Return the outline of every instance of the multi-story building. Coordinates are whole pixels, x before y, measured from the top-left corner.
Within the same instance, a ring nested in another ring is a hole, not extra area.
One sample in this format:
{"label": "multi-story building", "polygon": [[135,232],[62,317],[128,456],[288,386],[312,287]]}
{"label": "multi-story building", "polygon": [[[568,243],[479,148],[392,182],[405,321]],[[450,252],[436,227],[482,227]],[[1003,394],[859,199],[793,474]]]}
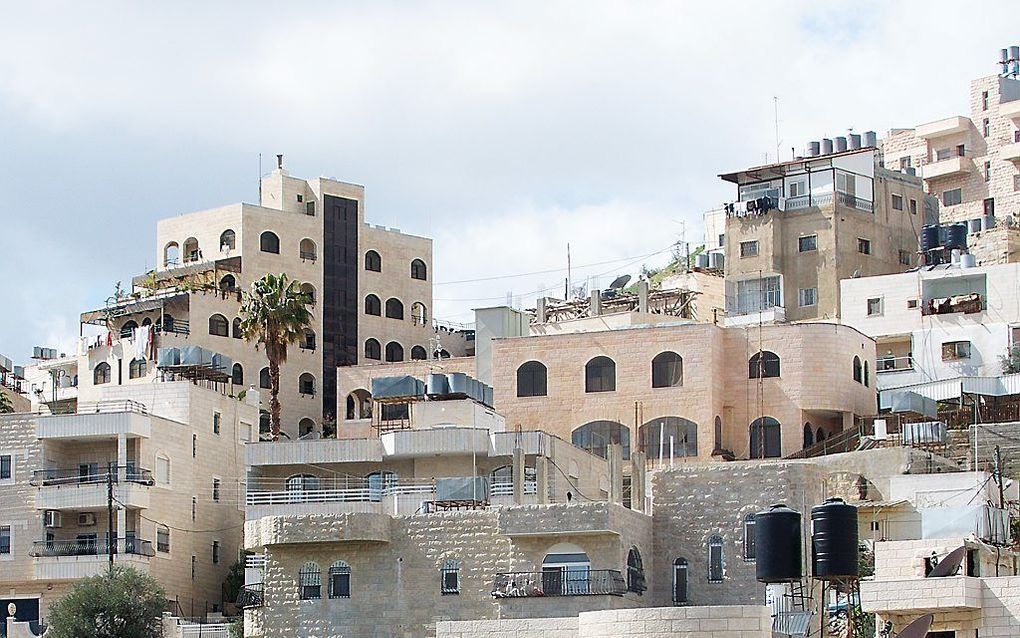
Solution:
{"label": "multi-story building", "polygon": [[241,203],[162,220],[157,225],[157,269],[134,279],[133,290],[82,316],[82,324],[95,324],[108,331],[86,342],[87,364],[81,367],[82,388],[98,383],[147,383],[157,347],[200,346],[229,358],[233,362],[228,374],[234,386],[269,388],[268,363],[263,349],[240,338],[241,291],[267,273],[285,273],[298,282],[314,302],[312,326],[281,368],[282,430],[290,437],[314,435],[331,426],[336,414],[336,368],[363,362],[430,358],[434,333],[430,324],[432,241],[364,222],[364,187],[325,178],[306,180],[289,176],[280,163],[281,167],[262,179],[260,205]]}
{"label": "multi-story building", "polygon": [[[853,136],[852,148],[832,152],[828,146],[806,157],[721,175],[722,179],[738,186],[738,200],[706,215],[706,244],[725,242],[726,313],[728,325],[776,321],[825,320],[839,317],[839,281],[846,278],[904,271],[917,263],[918,235],[924,222],[924,195],[920,178],[880,167],[878,150],[872,145],[859,148],[859,137]],[[725,230],[720,233],[720,215],[725,215]]]}
{"label": "multi-story building", "polygon": [[244,401],[187,380],[95,388],[84,396],[74,412],[58,414],[20,413],[0,416],[0,585],[6,594],[0,604],[16,602],[19,619],[44,619],[49,606],[63,595],[75,580],[103,572],[110,560],[152,573],[165,589],[177,615],[195,617],[222,609],[222,584],[231,565],[237,560],[242,537],[243,516],[239,490],[244,474],[244,445],[257,435],[258,417],[257,392]]}
{"label": "multi-story building", "polygon": [[27,396],[31,403],[32,411],[47,411],[54,413],[74,411],[77,401],[78,376],[77,371],[79,358],[78,353],[68,356],[53,349],[36,347],[33,358],[35,363],[25,367],[25,383]]}
{"label": "multi-story building", "polygon": [[882,404],[888,406],[896,393],[912,392],[937,400],[956,398],[964,391],[992,395],[1018,394],[1020,386],[1004,378],[1002,359],[1013,345],[1020,344],[1020,293],[1008,283],[1020,276],[1020,264],[1004,264],[970,267],[963,262],[918,269],[912,272],[841,281],[841,292],[844,323],[877,340],[876,384],[882,395]]}
{"label": "multi-story building", "polygon": [[7,400],[15,411],[26,411],[30,405],[29,399],[25,396],[26,388],[24,367],[15,365],[12,360],[0,354],[0,392]]}
{"label": "multi-story building", "polygon": [[1005,72],[976,79],[971,82],[968,99],[969,115],[954,115],[909,128],[893,129],[882,142],[883,163],[886,168],[919,175],[923,180],[926,191],[941,200],[940,223],[963,222],[968,224],[970,249],[981,265],[1016,261],[1020,245],[1020,185],[1020,84],[1011,65]]}

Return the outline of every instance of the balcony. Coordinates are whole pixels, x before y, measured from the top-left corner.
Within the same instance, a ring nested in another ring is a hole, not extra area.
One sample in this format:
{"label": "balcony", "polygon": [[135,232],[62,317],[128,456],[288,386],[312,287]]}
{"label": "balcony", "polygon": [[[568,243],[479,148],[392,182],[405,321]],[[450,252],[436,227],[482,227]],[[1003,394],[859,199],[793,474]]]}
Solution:
{"label": "balcony", "polygon": [[963,156],[953,156],[948,158],[936,161],[922,166],[922,177],[926,180],[931,180],[968,174],[974,171],[974,166],[973,162],[969,157]]}
{"label": "balcony", "polygon": [[[74,580],[104,573],[108,567],[109,555],[109,545],[105,539],[90,539],[88,540],[73,540],[35,541],[30,553],[35,559],[35,578],[41,580]],[[133,538],[120,538],[115,541],[114,550],[115,562],[128,565],[144,571],[148,568],[149,560],[154,554],[151,542]]]}
{"label": "balcony", "polygon": [[590,502],[586,503],[561,503],[545,505],[526,505],[498,510],[498,532],[502,535],[519,538],[524,537],[539,537],[552,538],[562,536],[622,536],[625,531],[650,525],[649,516],[610,502]]}
{"label": "balcony", "polygon": [[116,439],[121,436],[132,438],[147,438],[151,436],[151,417],[147,414],[145,406],[132,401],[117,401],[92,404],[79,404],[77,414],[48,415],[40,416],[37,423],[37,437],[41,439]]}
{"label": "balcony", "polygon": [[627,584],[621,572],[614,570],[605,570],[563,571],[557,570],[540,572],[514,572],[498,573],[493,583],[492,596],[497,599],[539,597],[574,596],[597,596],[601,595],[622,596],[627,592]]}
{"label": "balcony", "polygon": [[236,602],[237,606],[243,609],[262,607],[264,603],[264,587],[262,583],[243,586],[240,590]]}
{"label": "balcony", "polygon": [[[30,482],[39,488],[36,493],[36,508],[46,510],[88,510],[104,508],[107,503],[107,472],[81,475],[78,469],[67,470],[36,470]],[[149,508],[150,488],[154,483],[151,471],[128,466],[115,468],[112,479],[114,486],[114,497],[126,507],[137,509]]]}
{"label": "balcony", "polygon": [[963,576],[941,578],[920,578],[892,580],[861,581],[861,606],[868,613],[895,614],[914,614],[952,612],[980,611],[982,607],[982,586],[980,578]]}
{"label": "balcony", "polygon": [[911,356],[900,356],[898,357],[888,356],[878,358],[876,365],[876,372],[880,374],[896,372],[914,371],[914,362]]}
{"label": "balcony", "polygon": [[873,212],[873,202],[868,200],[863,199],[851,194],[837,191],[836,193],[837,203],[842,206],[855,209],[860,211],[869,213]]}
{"label": "balcony", "polygon": [[963,116],[954,116],[948,118],[920,125],[915,128],[915,134],[919,137],[929,140],[965,132],[969,129],[971,124],[969,119]]}
{"label": "balcony", "polygon": [[1012,120],[1016,123],[1020,124],[1020,99],[1008,102],[1000,103],[998,110],[1000,116],[1006,117]]}
{"label": "balcony", "polygon": [[390,519],[388,515],[368,512],[320,513],[282,516],[278,515],[254,518],[249,514],[245,526],[244,541],[246,549],[258,551],[265,547],[286,544],[306,544],[350,542],[390,543]]}
{"label": "balcony", "polygon": [[1020,142],[1016,142],[999,148],[999,159],[1006,161],[1020,162]]}

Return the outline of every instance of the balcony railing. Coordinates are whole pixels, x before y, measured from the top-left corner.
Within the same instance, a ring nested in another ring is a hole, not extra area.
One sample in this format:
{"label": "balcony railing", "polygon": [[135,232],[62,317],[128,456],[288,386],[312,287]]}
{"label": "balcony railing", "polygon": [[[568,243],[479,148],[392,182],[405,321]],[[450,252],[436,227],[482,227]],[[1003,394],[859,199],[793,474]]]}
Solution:
{"label": "balcony railing", "polygon": [[621,572],[616,570],[587,570],[583,571],[557,570],[539,572],[520,572],[498,573],[493,584],[492,594],[493,598],[517,598],[530,597],[603,595],[622,596],[627,592],[627,584]]}
{"label": "balcony railing", "polygon": [[[490,495],[494,497],[503,496],[513,496],[513,482],[496,482],[491,485]],[[525,481],[523,488],[524,495],[537,494],[537,481]]]}
{"label": "balcony railing", "polygon": [[262,583],[243,586],[240,590],[236,602],[237,606],[241,608],[250,608],[261,607],[264,603],[264,587]]}
{"label": "balcony railing", "polygon": [[246,505],[252,506],[261,505],[279,505],[309,503],[379,502],[386,496],[396,496],[417,495],[426,500],[434,499],[435,487],[433,481],[410,481],[387,485],[374,485],[355,481],[346,487],[293,489],[277,491],[248,491],[246,495]]}
{"label": "balcony railing", "polygon": [[81,402],[77,404],[77,414],[106,413],[116,413],[129,412],[138,414],[147,415],[148,413],[146,405],[130,399],[123,400],[107,400],[95,402]]}
{"label": "balcony railing", "polygon": [[[46,469],[34,471],[30,484],[36,486],[82,485],[86,484],[107,483],[107,468],[101,467],[93,471],[83,472],[82,468],[64,469]],[[115,466],[113,470],[112,481],[117,484],[122,480],[127,483],[133,483],[150,486],[155,484],[151,470],[129,466]]]}
{"label": "balcony railing", "polygon": [[837,192],[837,202],[841,205],[856,209],[865,212],[873,212],[873,203],[850,194],[841,192]]}
{"label": "balcony railing", "polygon": [[314,262],[316,259],[316,253],[309,251],[299,251],[300,259]]}
{"label": "balcony railing", "polygon": [[907,371],[914,371],[914,363],[911,356],[901,356],[897,357],[888,356],[878,358],[876,365],[876,371],[879,373]]}
{"label": "balcony railing", "polygon": [[[31,556],[40,557],[104,556],[109,553],[110,546],[107,539],[77,539],[73,540],[34,541]],[[113,553],[152,557],[154,553],[151,542],[133,538],[119,538],[114,541]]]}

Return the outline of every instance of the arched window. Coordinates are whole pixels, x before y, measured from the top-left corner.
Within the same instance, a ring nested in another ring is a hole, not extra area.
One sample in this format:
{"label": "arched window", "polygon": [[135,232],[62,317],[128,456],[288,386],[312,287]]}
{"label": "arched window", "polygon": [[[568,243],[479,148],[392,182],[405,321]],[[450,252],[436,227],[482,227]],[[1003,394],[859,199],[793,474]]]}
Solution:
{"label": "arched window", "polygon": [[300,291],[305,297],[308,303],[314,305],[316,302],[316,289],[312,284],[308,283],[304,283],[299,287]]}
{"label": "arched window", "polygon": [[123,324],[120,330],[120,338],[134,338],[134,331],[138,328],[138,324],[134,320],[129,320]]}
{"label": "arched window", "polygon": [[314,331],[307,327],[303,332],[303,336],[300,345],[301,350],[302,349],[315,351],[316,347],[316,335]]}
{"label": "arched window", "polygon": [[375,338],[370,338],[365,342],[364,355],[366,359],[377,360],[381,360],[381,347],[379,342]]}
{"label": "arched window", "polygon": [[228,229],[221,234],[219,242],[221,251],[233,250],[236,245],[236,236],[233,230]]}
{"label": "arched window", "polygon": [[223,293],[228,293],[236,291],[237,286],[235,276],[228,274],[221,278],[219,285],[219,290]]}
{"label": "arched window", "polygon": [[260,370],[259,377],[259,387],[262,389],[271,389],[271,382],[270,375],[268,367],[265,367]]}
{"label": "arched window", "polygon": [[200,260],[200,251],[197,239],[192,237],[185,240],[183,247],[183,257],[184,263],[195,262]]}
{"label": "arched window", "polygon": [[309,373],[302,373],[299,378],[299,393],[302,395],[311,396],[315,394],[315,377]]}
{"label": "arched window", "polygon": [[402,320],[404,317],[404,310],[402,302],[395,298],[390,298],[386,301],[385,308],[385,315],[387,318],[398,319]]}
{"label": "arched window", "polygon": [[590,360],[585,367],[585,390],[587,393],[615,391],[615,362],[610,358],[603,356],[599,356]]}
{"label": "arched window", "polygon": [[724,578],[723,538],[718,535],[714,535],[709,538],[707,546],[708,560],[708,582],[722,582]]}
{"label": "arched window", "polygon": [[142,320],[141,325],[144,326],[148,326],[152,325],[152,319],[148,317],[147,317]]}
{"label": "arched window", "polygon": [[542,573],[542,590],[545,595],[574,595],[590,593],[590,578],[591,564],[588,555],[579,547],[570,543],[558,543],[550,548],[544,558],[541,569]]}
{"label": "arched window", "polygon": [[379,297],[373,294],[368,294],[365,299],[365,315],[381,316],[381,303]]}
{"label": "arched window", "polygon": [[105,362],[101,362],[94,367],[94,385],[105,384],[111,382],[111,368],[109,364]]}
{"label": "arched window", "polygon": [[372,398],[370,393],[363,389],[358,389],[350,393],[347,398],[346,407],[346,419],[351,420],[372,418]]}
{"label": "arched window", "polygon": [[290,493],[298,493],[307,491],[320,489],[320,480],[317,476],[306,474],[296,474],[287,478],[286,483],[286,491]]}
{"label": "arched window", "polygon": [[862,383],[862,377],[863,379],[862,371],[862,367],[861,360],[858,356],[854,356],[853,361],[853,378],[855,382]]}
{"label": "arched window", "polygon": [[244,379],[243,366],[239,363],[234,363],[232,369],[232,373],[231,380],[232,384],[240,386],[244,384]]}
{"label": "arched window", "polygon": [[428,324],[428,315],[426,306],[420,302],[413,302],[411,308],[411,318],[414,325],[424,326]]}
{"label": "arched window", "polygon": [[129,368],[129,378],[132,379],[142,378],[146,375],[147,363],[146,359],[142,358],[135,358],[130,361]]}
{"label": "arched window", "polygon": [[229,337],[229,324],[226,318],[220,314],[215,314],[209,317],[209,335],[218,336]]}
{"label": "arched window", "polygon": [[270,433],[271,429],[271,418],[269,412],[262,410],[264,411],[260,411],[259,427],[260,439],[262,434],[266,434]]}
{"label": "arched window", "polygon": [[315,242],[309,238],[301,239],[299,246],[299,255],[300,259],[314,262],[317,258],[317,248]]}
{"label": "arched window", "polygon": [[863,366],[863,382],[866,387],[870,387],[870,377],[869,362],[865,359]]}
{"label": "arched window", "polygon": [[169,242],[164,249],[164,267],[171,267],[180,264],[180,250],[179,245],[175,242]]}
{"label": "arched window", "polygon": [[571,437],[572,444],[602,458],[608,458],[608,445],[613,444],[621,444],[624,459],[629,459],[630,453],[630,447],[629,428],[617,422],[604,420],[587,423],[573,431]]}
{"label": "arched window", "polygon": [[382,266],[380,254],[373,250],[368,250],[365,255],[365,269],[368,271],[381,272]]}
{"label": "arched window", "polygon": [[421,280],[427,280],[427,268],[425,262],[420,259],[414,259],[410,265],[410,275],[412,279]]}
{"label": "arched window", "polygon": [[814,435],[812,426],[809,422],[804,425],[803,432],[803,447],[808,448],[814,444]]}
{"label": "arched window", "polygon": [[398,475],[390,471],[377,471],[366,476],[370,501],[375,502],[379,502],[386,491],[396,487],[398,480]]}
{"label": "arched window", "polygon": [[673,562],[672,603],[678,606],[687,604],[688,600],[688,561],[684,558],[678,557]]}
{"label": "arched window", "polygon": [[329,598],[333,599],[340,598],[351,598],[351,568],[346,562],[339,560],[331,565],[329,569]]}
{"label": "arched window", "polygon": [[404,350],[401,344],[394,342],[390,342],[386,344],[385,353],[385,358],[387,362],[399,362],[404,360]]}
{"label": "arched window", "polygon": [[749,458],[776,458],[781,456],[781,425],[777,420],[771,417],[766,416],[756,419],[750,426],[750,445]]}
{"label": "arched window", "polygon": [[641,595],[646,589],[645,575],[640,554],[636,547],[631,547],[628,553],[627,564],[627,579],[628,591]]}
{"label": "arched window", "polygon": [[668,416],[651,420],[639,428],[640,449],[646,453],[648,459],[669,458],[672,451],[672,458],[696,457],[698,453],[697,440],[697,424],[687,419],[673,416]]}
{"label": "arched window", "polygon": [[654,357],[652,361],[652,388],[678,387],[683,385],[683,360],[677,353],[668,351],[659,354]]}
{"label": "arched window", "polygon": [[315,423],[312,419],[308,418],[302,418],[299,422],[299,437],[305,437],[310,435],[314,433],[315,429]]}
{"label": "arched window", "polygon": [[441,580],[441,595],[456,595],[460,593],[460,565],[459,561],[452,559],[448,559],[443,562],[440,572]]}
{"label": "arched window", "polygon": [[721,417],[717,415],[714,421],[714,444],[713,451],[722,450],[723,448],[722,424]]}
{"label": "arched window", "polygon": [[528,397],[547,396],[547,369],[545,365],[537,361],[528,361],[521,365],[517,370],[517,397]]}
{"label": "arched window", "polygon": [[242,327],[241,329],[242,324],[241,319],[238,317],[233,319],[232,324],[232,338],[239,339],[243,338]]}
{"label": "arched window", "polygon": [[280,254],[280,241],[278,236],[274,233],[270,231],[265,231],[260,236],[260,250],[267,253]]}
{"label": "arched window", "polygon": [[780,358],[775,353],[767,351],[763,351],[753,355],[749,360],[749,378],[769,378],[780,377]]}
{"label": "arched window", "polygon": [[316,600],[321,598],[321,575],[319,566],[313,562],[306,562],[299,571],[299,598],[302,600]]}
{"label": "arched window", "polygon": [[743,520],[743,557],[745,561],[751,562],[756,559],[755,517],[753,513],[747,513]]}
{"label": "arched window", "polygon": [[427,351],[424,347],[419,345],[414,345],[411,350],[410,355],[411,360],[427,360]]}
{"label": "arched window", "polygon": [[820,443],[824,441],[826,437],[825,431],[820,427],[816,431],[816,443]]}

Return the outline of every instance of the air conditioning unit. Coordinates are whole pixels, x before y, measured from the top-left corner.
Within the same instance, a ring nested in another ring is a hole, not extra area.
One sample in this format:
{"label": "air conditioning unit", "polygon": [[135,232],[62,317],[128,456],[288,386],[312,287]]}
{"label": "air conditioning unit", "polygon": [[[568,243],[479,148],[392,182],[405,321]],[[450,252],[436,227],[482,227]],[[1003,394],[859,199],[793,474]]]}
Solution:
{"label": "air conditioning unit", "polygon": [[46,510],[44,513],[44,527],[49,528],[57,528],[61,527],[61,514],[59,511],[51,510]]}
{"label": "air conditioning unit", "polygon": [[78,526],[83,527],[96,526],[96,514],[89,512],[83,513],[78,513]]}

